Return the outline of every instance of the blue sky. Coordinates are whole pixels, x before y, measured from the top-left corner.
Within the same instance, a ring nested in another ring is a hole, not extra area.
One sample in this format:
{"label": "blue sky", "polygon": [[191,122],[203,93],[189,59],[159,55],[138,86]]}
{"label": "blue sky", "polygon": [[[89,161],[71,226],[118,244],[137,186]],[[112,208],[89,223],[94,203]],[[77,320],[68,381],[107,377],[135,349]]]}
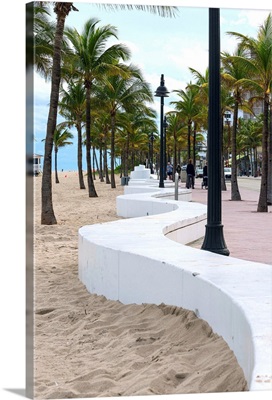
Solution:
{"label": "blue sky", "polygon": [[[151,85],[154,92],[159,85],[161,73],[165,75],[165,84],[170,92],[177,89],[184,89],[187,83],[193,78],[189,70],[189,66],[203,73],[208,66],[208,7],[180,7],[179,13],[176,18],[164,18],[147,12],[137,11],[109,11],[89,2],[73,3],[78,8],[78,12],[71,12],[67,17],[66,26],[74,27],[81,33],[83,25],[91,16],[100,20],[101,25],[111,24],[117,27],[119,41],[129,47],[132,55],[131,62],[139,66],[142,70],[145,78]],[[255,37],[259,25],[263,23],[269,12],[257,10],[222,8],[220,12],[221,26],[221,50],[232,52],[236,46],[236,41],[225,33],[228,31],[235,31]],[[42,140],[45,136],[46,125],[50,92],[50,85],[45,83],[41,77],[35,74],[35,84],[34,88],[35,98],[35,152],[43,155],[43,144]],[[76,170],[76,131],[72,131],[75,133],[74,145],[60,149],[58,155],[58,168],[66,170]],[[169,98],[165,100],[165,113],[171,109],[170,102],[176,99],[175,94],[171,92]],[[159,112],[159,99],[155,97],[155,102],[152,106]],[[85,169],[85,153],[82,160]],[[185,3],[181,1],[176,3]]]}

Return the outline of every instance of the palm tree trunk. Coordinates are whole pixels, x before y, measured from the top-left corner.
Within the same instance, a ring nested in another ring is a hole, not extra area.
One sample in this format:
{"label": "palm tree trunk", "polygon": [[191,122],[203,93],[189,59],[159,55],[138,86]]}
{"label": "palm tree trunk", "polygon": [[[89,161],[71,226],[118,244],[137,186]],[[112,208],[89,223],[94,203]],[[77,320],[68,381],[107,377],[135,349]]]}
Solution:
{"label": "palm tree trunk", "polygon": [[129,149],[130,145],[129,138],[130,140],[129,133],[127,133],[125,149],[124,154],[124,176],[128,176],[129,174]]}
{"label": "palm tree trunk", "polygon": [[57,157],[58,149],[59,148],[55,147],[55,181],[57,185],[59,182],[58,176],[57,161]]}
{"label": "palm tree trunk", "polygon": [[80,189],[85,189],[84,178],[83,180],[82,162],[82,132],[81,121],[78,125],[77,123],[78,141],[78,146],[77,150],[78,158],[77,156],[78,165],[78,169],[79,183]]}
{"label": "palm tree trunk", "polygon": [[231,176],[231,200],[235,201],[239,201],[241,200],[241,196],[239,190],[237,176],[237,156],[236,141],[237,131],[238,111],[238,107],[239,105],[237,100],[235,100],[235,105],[234,109],[233,122],[232,132],[231,143],[232,155]]}
{"label": "palm tree trunk", "polygon": [[56,8],[57,18],[57,23],[55,36],[54,47],[52,71],[51,90],[49,112],[47,124],[47,129],[45,142],[44,163],[42,181],[42,201],[41,220],[41,224],[49,225],[58,224],[53,210],[52,191],[52,160],[53,140],[54,132],[56,127],[59,92],[61,73],[61,50],[65,20],[68,12],[58,12]]}
{"label": "palm tree trunk", "polygon": [[105,143],[104,154],[104,166],[105,176],[106,184],[110,184],[111,183],[109,177],[108,169],[107,154],[107,147]]}
{"label": "palm tree trunk", "polygon": [[269,131],[268,150],[268,188],[267,201],[267,205],[272,205],[272,99],[270,96],[270,118]]}
{"label": "palm tree trunk", "polygon": [[268,212],[267,199],[267,193],[268,171],[268,113],[269,101],[268,96],[269,95],[265,94],[264,103],[263,125],[262,146],[262,168],[261,185],[259,199],[258,203],[257,212]]}
{"label": "palm tree trunk", "polygon": [[92,156],[93,154],[93,159],[92,163],[93,169],[93,180],[96,180],[96,176],[95,161],[96,161],[95,158],[95,148],[94,145],[92,150],[93,150]]}
{"label": "palm tree trunk", "polygon": [[194,123],[193,139],[193,165],[196,166],[196,135],[197,125],[198,124]]}
{"label": "palm tree trunk", "polygon": [[99,175],[99,177],[101,176],[101,172],[99,171],[101,171],[98,163],[96,152],[96,148],[94,146],[93,149],[93,153],[94,161],[93,166],[94,164],[96,165],[96,169]]}
{"label": "palm tree trunk", "polygon": [[191,123],[192,122],[188,123],[188,127],[187,142],[187,146],[188,162],[189,162],[190,157],[191,159]]}
{"label": "palm tree trunk", "polygon": [[114,167],[115,153],[115,114],[114,110],[111,114],[111,188],[116,188],[115,177],[114,171],[115,165]]}
{"label": "palm tree trunk", "polygon": [[[224,153],[223,145],[223,141],[222,139],[221,148],[221,189],[222,191],[226,191],[227,190],[225,178],[224,171]],[[223,134],[223,116],[222,118],[222,136]]]}
{"label": "palm tree trunk", "polygon": [[104,182],[103,169],[103,150],[102,145],[101,143],[99,150],[99,174],[100,182]]}
{"label": "palm tree trunk", "polygon": [[91,123],[91,116],[90,97],[90,93],[91,83],[88,81],[89,82],[85,82],[86,94],[86,151],[87,173],[88,187],[89,193],[89,197],[98,197],[94,186],[93,178],[92,174],[91,153],[91,141],[90,137]]}

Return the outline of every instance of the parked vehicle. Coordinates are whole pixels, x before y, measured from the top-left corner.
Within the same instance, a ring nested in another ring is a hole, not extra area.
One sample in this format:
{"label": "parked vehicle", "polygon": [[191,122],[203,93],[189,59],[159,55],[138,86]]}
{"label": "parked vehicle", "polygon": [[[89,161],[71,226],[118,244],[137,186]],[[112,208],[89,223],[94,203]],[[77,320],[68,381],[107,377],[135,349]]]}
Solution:
{"label": "parked vehicle", "polygon": [[224,170],[224,175],[226,180],[230,180],[231,178],[231,168],[227,167],[225,167]]}

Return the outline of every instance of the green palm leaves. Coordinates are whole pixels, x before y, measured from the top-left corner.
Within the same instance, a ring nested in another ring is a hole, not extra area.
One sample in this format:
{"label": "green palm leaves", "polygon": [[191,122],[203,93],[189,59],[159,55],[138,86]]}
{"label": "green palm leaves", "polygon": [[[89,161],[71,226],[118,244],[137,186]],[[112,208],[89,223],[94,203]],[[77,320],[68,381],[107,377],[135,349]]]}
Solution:
{"label": "green palm leaves", "polygon": [[130,53],[126,47],[120,44],[115,44],[107,48],[108,40],[112,38],[117,38],[117,31],[115,27],[109,25],[98,27],[99,20],[91,18],[84,25],[81,35],[76,29],[67,29],[65,33],[71,44],[71,56],[70,61],[74,75],[79,77],[79,79],[83,81],[86,92],[86,155],[89,197],[98,197],[94,185],[92,173],[91,157],[90,153],[91,149],[91,99],[92,87],[94,83],[105,81],[106,77],[119,74],[122,76],[127,76],[126,70],[119,62],[120,60],[125,61],[129,59]]}
{"label": "green palm leaves", "polygon": [[231,61],[241,68],[245,71],[245,76],[237,81],[235,85],[241,85],[249,91],[252,103],[257,100],[261,100],[263,104],[263,124],[262,147],[262,170],[261,187],[257,211],[264,212],[268,212],[268,198],[272,191],[271,184],[268,193],[268,184],[271,180],[272,171],[271,170],[271,160],[269,165],[268,155],[271,151],[268,146],[269,130],[269,106],[271,110],[272,68],[272,17],[271,12],[267,18],[259,29],[258,34],[256,39],[234,32],[229,32],[229,34],[237,38],[240,47],[246,54],[242,56],[239,55],[231,57]]}

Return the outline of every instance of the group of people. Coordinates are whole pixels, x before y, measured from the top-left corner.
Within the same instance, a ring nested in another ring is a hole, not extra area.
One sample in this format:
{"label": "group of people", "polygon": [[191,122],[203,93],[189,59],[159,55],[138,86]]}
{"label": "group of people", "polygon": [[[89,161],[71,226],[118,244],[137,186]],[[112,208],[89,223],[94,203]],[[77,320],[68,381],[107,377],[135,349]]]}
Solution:
{"label": "group of people", "polygon": [[[186,183],[186,188],[188,189],[192,187],[192,189],[194,189],[195,183],[195,169],[191,158],[189,161],[186,167],[186,172],[187,176]],[[169,180],[173,180],[173,166],[169,161],[166,168],[167,176]],[[203,185],[201,186],[205,186],[206,189],[208,185],[208,183],[207,178],[208,180],[207,166],[207,162],[203,169]],[[176,172],[178,173],[178,178],[180,181],[181,177],[181,169],[182,171],[180,164],[178,164],[176,168]]]}

